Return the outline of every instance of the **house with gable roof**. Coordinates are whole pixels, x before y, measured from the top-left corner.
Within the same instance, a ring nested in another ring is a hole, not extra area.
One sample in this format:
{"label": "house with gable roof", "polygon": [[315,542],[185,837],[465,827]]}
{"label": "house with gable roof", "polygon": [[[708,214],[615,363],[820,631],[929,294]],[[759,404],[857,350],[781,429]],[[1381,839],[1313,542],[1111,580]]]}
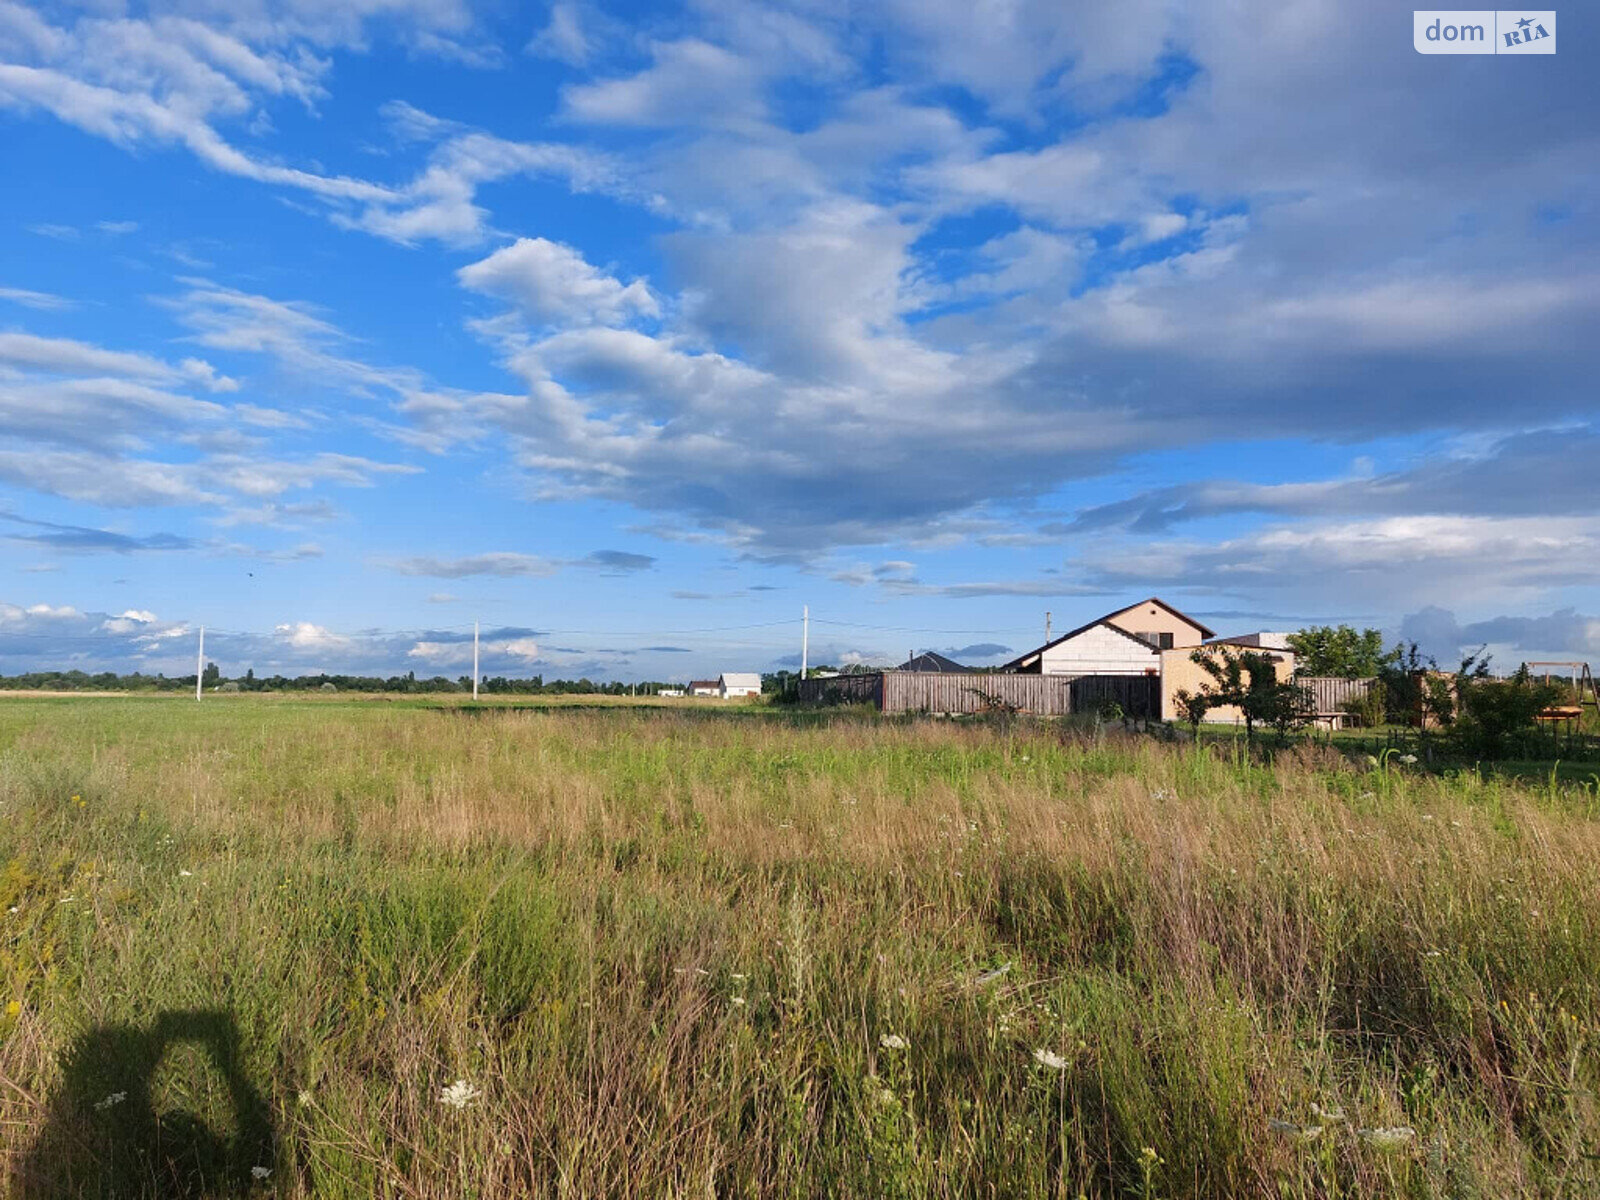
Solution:
{"label": "house with gable roof", "polygon": [[1159,599],[1152,597],[1103,616],[1054,639],[1002,666],[1001,671],[1053,675],[1161,675],[1161,651],[1181,647],[1196,646],[1216,636],[1214,631]]}

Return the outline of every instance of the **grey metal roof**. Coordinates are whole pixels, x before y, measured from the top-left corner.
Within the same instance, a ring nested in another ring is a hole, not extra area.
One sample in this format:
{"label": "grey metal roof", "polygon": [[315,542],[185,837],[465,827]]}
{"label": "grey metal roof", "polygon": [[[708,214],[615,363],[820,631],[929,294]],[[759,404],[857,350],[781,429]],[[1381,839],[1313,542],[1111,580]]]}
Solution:
{"label": "grey metal roof", "polygon": [[974,668],[963,665],[935,652],[926,651],[913,657],[894,669],[904,671],[930,673],[974,673]]}

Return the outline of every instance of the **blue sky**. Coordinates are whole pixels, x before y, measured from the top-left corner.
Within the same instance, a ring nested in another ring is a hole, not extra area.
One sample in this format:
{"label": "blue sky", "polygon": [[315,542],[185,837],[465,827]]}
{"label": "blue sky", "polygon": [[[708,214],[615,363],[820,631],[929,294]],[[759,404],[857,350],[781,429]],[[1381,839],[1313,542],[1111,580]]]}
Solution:
{"label": "blue sky", "polygon": [[491,6],[429,0],[23,6],[0,3],[0,673],[52,666],[189,671],[198,624],[223,670],[466,670],[471,621],[484,622],[490,672],[631,679],[771,668],[797,656],[801,605],[812,606],[812,661],[886,661],[927,647],[997,662],[1040,641],[1046,610],[1059,630],[1154,592],[1228,632],[1347,620],[1418,638],[1443,657],[1487,641],[1501,658],[1600,657],[1600,408],[1595,398],[1600,90],[1587,14],[1564,11],[1555,57],[1424,57],[1412,51],[1409,12],[1373,3],[1126,4],[1077,13],[1058,3],[971,2]]}

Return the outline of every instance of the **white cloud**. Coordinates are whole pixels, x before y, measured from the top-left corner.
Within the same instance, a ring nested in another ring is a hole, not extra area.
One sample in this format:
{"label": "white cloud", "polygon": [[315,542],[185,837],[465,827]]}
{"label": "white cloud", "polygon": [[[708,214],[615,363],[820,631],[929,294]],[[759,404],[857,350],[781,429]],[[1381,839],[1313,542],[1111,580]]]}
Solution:
{"label": "white cloud", "polygon": [[441,578],[461,578],[478,575],[505,577],[543,577],[555,574],[560,568],[560,564],[541,557],[516,552],[496,552],[451,559],[423,556],[402,559],[389,563],[390,568],[401,574]]}
{"label": "white cloud", "polygon": [[75,302],[55,294],[11,287],[0,287],[0,299],[26,307],[42,311],[64,311],[75,307]]}
{"label": "white cloud", "polygon": [[310,622],[301,621],[275,625],[275,634],[289,646],[297,650],[330,651],[341,651],[350,648],[352,639],[334,633],[323,627]]}
{"label": "white cloud", "polygon": [[542,238],[524,238],[458,270],[457,276],[463,287],[510,301],[534,325],[619,324],[633,318],[659,316],[660,308],[643,279],[627,284],[592,267],[574,248]]}

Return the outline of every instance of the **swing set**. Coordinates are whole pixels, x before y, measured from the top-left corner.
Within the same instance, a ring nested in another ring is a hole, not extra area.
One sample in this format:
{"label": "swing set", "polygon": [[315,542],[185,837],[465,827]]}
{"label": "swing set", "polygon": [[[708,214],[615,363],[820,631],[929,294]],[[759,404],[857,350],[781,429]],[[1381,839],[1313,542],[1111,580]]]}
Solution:
{"label": "swing set", "polygon": [[[1593,706],[1600,722],[1600,691],[1587,663],[1579,661],[1542,661],[1525,663],[1531,673],[1543,668],[1543,682],[1550,685],[1555,668],[1565,669],[1567,679],[1576,691],[1576,703],[1550,706],[1537,714],[1536,720],[1553,724],[1564,722],[1569,723],[1569,728],[1574,728],[1581,724],[1585,708]],[[1557,675],[1554,680],[1560,680],[1561,676]]]}

